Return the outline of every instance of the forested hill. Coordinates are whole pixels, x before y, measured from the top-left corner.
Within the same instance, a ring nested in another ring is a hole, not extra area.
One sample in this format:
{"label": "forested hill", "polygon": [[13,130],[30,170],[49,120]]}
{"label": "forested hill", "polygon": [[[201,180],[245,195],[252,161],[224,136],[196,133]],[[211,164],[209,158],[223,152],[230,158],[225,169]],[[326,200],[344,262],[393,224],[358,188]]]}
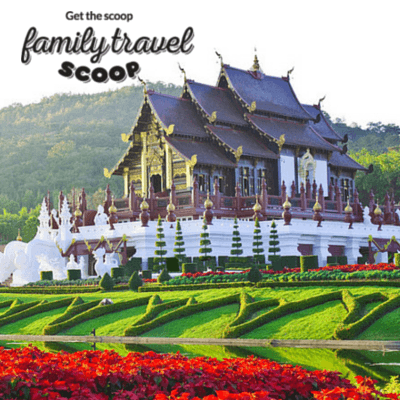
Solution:
{"label": "forested hill", "polygon": [[[143,90],[141,86],[130,86],[118,90],[88,95],[57,94],[49,98],[44,98],[41,102],[24,106],[16,104],[0,110],[0,211],[4,208],[11,212],[16,212],[23,206],[30,208],[35,207],[49,190],[54,197],[61,189],[67,193],[73,187],[80,188],[84,187],[88,194],[92,194],[109,183],[113,192],[119,197],[122,193],[122,179],[106,179],[103,174],[103,167],[111,169],[121,157],[128,146],[121,141],[121,133],[128,133],[134,121],[143,97]],[[350,139],[349,148],[353,152],[363,148],[380,153],[386,152],[389,147],[400,145],[400,127],[372,122],[366,130],[354,125],[348,126],[342,121],[337,121],[332,125],[341,134],[347,133]],[[177,95],[181,94],[181,88],[170,84],[159,83],[149,83],[147,87],[166,94]]]}

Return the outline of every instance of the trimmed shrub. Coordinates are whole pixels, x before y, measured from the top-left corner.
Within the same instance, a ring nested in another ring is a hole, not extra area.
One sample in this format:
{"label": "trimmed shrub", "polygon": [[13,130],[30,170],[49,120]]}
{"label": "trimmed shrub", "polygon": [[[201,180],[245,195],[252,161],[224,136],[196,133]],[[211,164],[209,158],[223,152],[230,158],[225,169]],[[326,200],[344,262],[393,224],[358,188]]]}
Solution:
{"label": "trimmed shrub", "polygon": [[212,251],[211,247],[211,242],[209,238],[208,228],[207,223],[205,218],[204,217],[203,222],[202,231],[200,235],[200,244],[199,253],[202,255],[198,258],[201,262],[205,262],[209,260],[210,258],[210,254]]}
{"label": "trimmed shrub", "polygon": [[168,273],[168,272],[167,268],[164,268],[158,277],[157,280],[158,283],[163,283],[168,281],[172,278],[171,277]]}
{"label": "trimmed shrub", "polygon": [[131,257],[128,261],[124,266],[120,266],[124,271],[124,275],[126,276],[130,276],[132,275],[134,271],[140,271],[142,268],[141,263],[142,265],[142,258],[138,257]]}
{"label": "trimmed shrub", "polygon": [[132,275],[128,282],[128,286],[130,290],[135,291],[137,291],[140,286],[143,286],[143,282],[138,273],[138,271],[135,271]]}
{"label": "trimmed shrub", "polygon": [[300,256],[300,268],[301,272],[305,272],[311,269],[317,269],[318,267],[318,256],[314,255],[310,255],[306,256]]}
{"label": "trimmed shrub", "polygon": [[104,290],[112,290],[114,286],[114,282],[113,280],[107,272],[106,272],[102,278],[99,283],[99,286]]}
{"label": "trimmed shrub", "polygon": [[228,256],[218,256],[218,266],[226,266],[224,265],[228,262],[229,258]]}
{"label": "trimmed shrub", "polygon": [[276,254],[280,252],[278,236],[277,232],[278,232],[276,228],[277,226],[274,220],[273,220],[271,224],[270,236],[268,237],[270,238],[269,243],[269,247],[270,245],[268,252],[273,255],[278,255]]}
{"label": "trimmed shrub", "polygon": [[49,281],[53,280],[53,271],[40,271],[40,280],[49,280]]}
{"label": "trimmed shrub", "polygon": [[[185,243],[183,239],[182,231],[180,221],[178,218],[176,225],[176,231],[174,247],[173,251],[177,254],[174,256],[179,260],[178,263],[178,271],[179,269],[179,265],[182,265],[185,261],[186,263],[184,252],[185,254],[185,248],[183,247]],[[168,259],[167,261],[167,268],[168,266]]]}
{"label": "trimmed shrub", "polygon": [[262,238],[260,226],[259,222],[258,217],[256,217],[255,222],[255,228],[253,232],[253,248],[254,258],[253,258],[255,263],[260,264],[260,263],[265,264],[265,258],[264,251]]}
{"label": "trimmed shrub", "polygon": [[396,267],[400,267],[400,253],[395,253],[394,256],[394,263]]}
{"label": "trimmed shrub", "polygon": [[299,268],[300,266],[300,256],[281,256],[281,263],[282,267],[293,268]]}
{"label": "trimmed shrub", "polygon": [[256,283],[262,280],[262,276],[260,272],[258,267],[254,266],[253,266],[248,273],[248,278],[247,276],[248,281],[255,283]]}
{"label": "trimmed shrub", "polygon": [[162,222],[161,220],[161,216],[159,215],[158,219],[157,228],[157,232],[156,237],[157,239],[155,243],[156,248],[157,248],[154,253],[156,257],[154,257],[154,264],[160,269],[164,267],[165,263],[165,259],[164,257],[167,253],[167,249],[163,249],[166,247],[165,236],[163,230]]}
{"label": "trimmed shrub", "polygon": [[193,273],[197,272],[197,267],[196,263],[184,263],[182,266],[182,272],[185,273]]}
{"label": "trimmed shrub", "polygon": [[146,270],[142,271],[142,279],[152,279],[152,271],[150,270]]}
{"label": "trimmed shrub", "polygon": [[271,261],[271,265],[269,266],[272,270],[277,271],[279,271],[283,269],[281,261],[281,256],[277,255],[269,255],[268,258],[269,261]]}
{"label": "trimmed shrub", "polygon": [[166,263],[167,271],[170,272],[179,272],[179,259],[176,257],[168,257],[170,258],[166,258]]}
{"label": "trimmed shrub", "polygon": [[125,275],[125,271],[124,268],[111,268],[111,277],[114,278],[119,278],[124,276]]}
{"label": "trimmed shrub", "polygon": [[67,279],[70,280],[77,280],[81,279],[81,270],[79,269],[68,269],[67,272]]}
{"label": "trimmed shrub", "polygon": [[331,264],[342,265],[347,265],[347,256],[328,256],[327,259],[327,263]]}
{"label": "trimmed shrub", "polygon": [[198,290],[215,289],[238,288],[250,286],[254,286],[254,284],[250,282],[243,281],[241,282],[218,283],[200,284],[194,284],[176,285],[144,286],[138,289],[139,292],[162,292],[167,291]]}
{"label": "trimmed shrub", "polygon": [[[237,257],[244,253],[243,252],[240,235],[238,228],[239,228],[237,217],[235,217],[234,221],[232,237],[232,246],[230,253],[233,257]],[[231,260],[231,256],[230,261],[232,261]]]}

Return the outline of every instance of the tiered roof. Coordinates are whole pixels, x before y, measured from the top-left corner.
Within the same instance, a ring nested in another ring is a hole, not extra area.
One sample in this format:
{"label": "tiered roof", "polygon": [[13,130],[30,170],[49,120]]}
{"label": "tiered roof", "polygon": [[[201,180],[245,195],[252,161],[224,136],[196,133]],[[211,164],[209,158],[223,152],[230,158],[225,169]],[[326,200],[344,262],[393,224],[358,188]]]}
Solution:
{"label": "tiered roof", "polygon": [[[265,75],[257,68],[252,71],[245,71],[222,64],[217,87],[198,83],[192,80],[186,80],[181,98],[145,90],[145,97],[135,125],[129,138],[133,138],[133,133],[146,131],[146,127],[155,126],[159,130],[164,130],[164,137],[168,144],[189,161],[196,154],[198,164],[221,166],[234,168],[240,156],[270,159],[277,159],[282,145],[315,149],[330,154],[330,165],[354,170],[364,168],[345,154],[341,154],[341,150],[336,144],[344,139],[335,132],[323,115],[319,106],[302,105],[298,100],[290,83],[289,77],[278,78]],[[135,147],[131,146],[111,173],[120,174],[123,168],[134,155]]]}

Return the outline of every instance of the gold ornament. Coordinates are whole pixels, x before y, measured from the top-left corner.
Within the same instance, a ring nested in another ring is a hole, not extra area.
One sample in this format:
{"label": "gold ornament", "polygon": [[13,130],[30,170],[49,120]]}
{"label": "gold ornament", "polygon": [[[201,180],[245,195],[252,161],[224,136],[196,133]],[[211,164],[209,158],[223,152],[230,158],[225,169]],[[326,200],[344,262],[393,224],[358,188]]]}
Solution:
{"label": "gold ornament", "polygon": [[209,199],[209,191],[207,191],[207,198],[204,203],[205,208],[211,208],[213,206],[213,202]]}
{"label": "gold ornament", "polygon": [[314,212],[321,211],[322,207],[319,203],[318,200],[318,194],[316,197],[316,202],[313,207],[313,210]]}
{"label": "gold ornament", "polygon": [[291,207],[291,203],[290,203],[288,198],[288,194],[286,194],[286,200],[283,204],[283,208],[289,208]]}
{"label": "gold ornament", "polygon": [[258,193],[256,196],[256,202],[254,206],[253,205],[253,210],[255,213],[261,211],[262,207],[259,203],[258,200]]}

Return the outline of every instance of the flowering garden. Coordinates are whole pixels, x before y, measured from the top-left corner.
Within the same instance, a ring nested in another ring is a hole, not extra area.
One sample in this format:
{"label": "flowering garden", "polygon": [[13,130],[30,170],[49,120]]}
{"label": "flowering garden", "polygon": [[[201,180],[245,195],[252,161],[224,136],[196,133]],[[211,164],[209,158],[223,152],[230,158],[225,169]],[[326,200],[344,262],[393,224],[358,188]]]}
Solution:
{"label": "flowering garden", "polygon": [[320,371],[308,371],[298,366],[282,365],[272,361],[259,359],[253,357],[226,359],[219,361],[213,358],[198,357],[190,359],[179,354],[131,353],[123,357],[112,351],[84,351],[71,354],[63,352],[55,354],[41,351],[34,347],[8,350],[0,347],[0,391],[2,399],[107,400],[144,399],[165,400],[188,399],[224,400],[245,399],[269,400],[286,399],[300,400],[304,399],[333,400],[350,399],[369,400],[384,398],[398,399],[400,395],[384,394],[375,388],[374,381],[368,378],[357,377],[357,386],[352,385],[348,380],[340,377],[338,372]]}

